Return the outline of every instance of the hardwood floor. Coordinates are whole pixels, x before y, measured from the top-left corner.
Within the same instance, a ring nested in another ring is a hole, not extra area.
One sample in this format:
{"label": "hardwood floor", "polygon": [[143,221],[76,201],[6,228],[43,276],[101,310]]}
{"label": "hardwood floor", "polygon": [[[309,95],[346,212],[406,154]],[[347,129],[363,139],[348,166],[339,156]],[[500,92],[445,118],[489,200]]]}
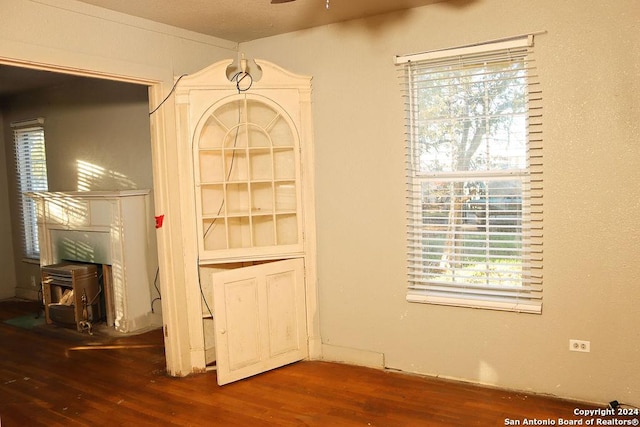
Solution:
{"label": "hardwood floor", "polygon": [[166,376],[162,332],[158,330],[127,338],[83,334],[55,327],[26,329],[6,324],[4,320],[26,313],[36,313],[36,307],[32,302],[0,302],[0,422],[2,427],[21,426],[146,426],[380,426],[508,426],[509,421],[575,419],[574,408],[588,409],[593,406],[543,396],[518,393],[460,383],[327,362],[301,362],[222,387],[217,386],[214,372],[179,378]]}

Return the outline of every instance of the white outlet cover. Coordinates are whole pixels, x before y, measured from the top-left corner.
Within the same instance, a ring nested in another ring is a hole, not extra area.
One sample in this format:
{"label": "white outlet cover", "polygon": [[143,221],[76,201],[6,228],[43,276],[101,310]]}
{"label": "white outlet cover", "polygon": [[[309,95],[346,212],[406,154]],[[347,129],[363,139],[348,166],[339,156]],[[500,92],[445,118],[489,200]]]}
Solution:
{"label": "white outlet cover", "polygon": [[590,352],[590,341],[580,340],[574,339],[570,339],[569,342],[569,349],[570,351],[581,352]]}

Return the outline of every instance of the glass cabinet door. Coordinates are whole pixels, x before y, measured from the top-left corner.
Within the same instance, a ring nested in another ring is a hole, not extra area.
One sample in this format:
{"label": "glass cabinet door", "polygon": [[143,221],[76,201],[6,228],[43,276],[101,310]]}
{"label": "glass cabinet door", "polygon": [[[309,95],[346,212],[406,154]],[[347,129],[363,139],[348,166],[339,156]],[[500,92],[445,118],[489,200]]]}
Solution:
{"label": "glass cabinet door", "polygon": [[301,233],[298,134],[288,115],[277,105],[266,98],[243,95],[237,95],[211,108],[202,118],[194,136],[194,156],[196,195],[199,218],[198,231],[201,238],[201,254],[215,258],[233,256],[234,251],[241,252],[243,257],[247,255],[264,255],[301,250]]}

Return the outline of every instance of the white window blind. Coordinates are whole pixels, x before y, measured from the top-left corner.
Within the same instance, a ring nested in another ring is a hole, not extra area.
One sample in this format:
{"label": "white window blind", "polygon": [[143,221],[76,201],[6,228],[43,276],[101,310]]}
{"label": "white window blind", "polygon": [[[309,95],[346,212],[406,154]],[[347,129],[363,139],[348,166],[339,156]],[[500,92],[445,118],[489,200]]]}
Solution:
{"label": "white window blind", "polygon": [[36,206],[34,201],[24,194],[28,192],[48,190],[46,159],[43,118],[11,123],[14,133],[14,143],[15,149],[17,186],[22,222],[22,233],[24,256],[28,258],[39,258],[39,249]]}
{"label": "white window blind", "polygon": [[525,312],[540,313],[542,305],[542,150],[541,93],[534,65],[532,36],[493,43],[400,57],[396,58],[403,81],[407,121],[406,153],[407,193],[408,301]]}

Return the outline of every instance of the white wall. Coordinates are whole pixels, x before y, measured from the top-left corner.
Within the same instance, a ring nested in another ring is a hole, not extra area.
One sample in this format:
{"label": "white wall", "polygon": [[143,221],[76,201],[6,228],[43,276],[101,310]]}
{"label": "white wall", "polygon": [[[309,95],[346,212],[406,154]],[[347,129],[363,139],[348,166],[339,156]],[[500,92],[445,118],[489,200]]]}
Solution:
{"label": "white wall", "polygon": [[[344,347],[383,354],[386,367],[592,401],[640,403],[640,305],[640,228],[637,221],[640,198],[640,155],[638,109],[640,104],[639,3],[634,0],[585,1],[581,0],[477,0],[437,4],[404,12],[283,35],[242,44],[240,50],[249,56],[270,60],[296,73],[313,75],[318,251],[321,335],[327,350]],[[545,178],[545,202],[544,306],[542,316],[406,303],[405,298],[403,102],[393,62],[394,55],[452,47],[545,30],[535,41],[544,99]],[[591,340],[591,354],[567,351],[569,338]]]}
{"label": "white wall", "polygon": [[[22,298],[37,299],[40,286],[39,264],[23,263],[21,243],[20,208],[16,202],[18,200],[12,137],[10,122],[40,117],[44,119],[49,191],[88,191],[142,189],[149,189],[153,192],[153,186],[148,91],[146,86],[100,79],[76,78],[66,83],[13,96],[3,100],[5,139],[4,153],[6,157],[9,195],[12,217],[13,254],[15,258],[16,286],[15,295]],[[150,241],[155,251],[155,236],[151,236]],[[155,273],[155,267],[149,273],[152,277]],[[153,218],[148,218],[149,224],[153,225]],[[157,296],[153,287],[150,291]]]}
{"label": "white wall", "polygon": [[16,96],[7,101],[5,117],[6,123],[36,117],[45,117],[45,136],[47,152],[48,180],[50,191],[89,191],[153,188],[148,91],[146,86],[99,79],[77,78],[68,83]]}

